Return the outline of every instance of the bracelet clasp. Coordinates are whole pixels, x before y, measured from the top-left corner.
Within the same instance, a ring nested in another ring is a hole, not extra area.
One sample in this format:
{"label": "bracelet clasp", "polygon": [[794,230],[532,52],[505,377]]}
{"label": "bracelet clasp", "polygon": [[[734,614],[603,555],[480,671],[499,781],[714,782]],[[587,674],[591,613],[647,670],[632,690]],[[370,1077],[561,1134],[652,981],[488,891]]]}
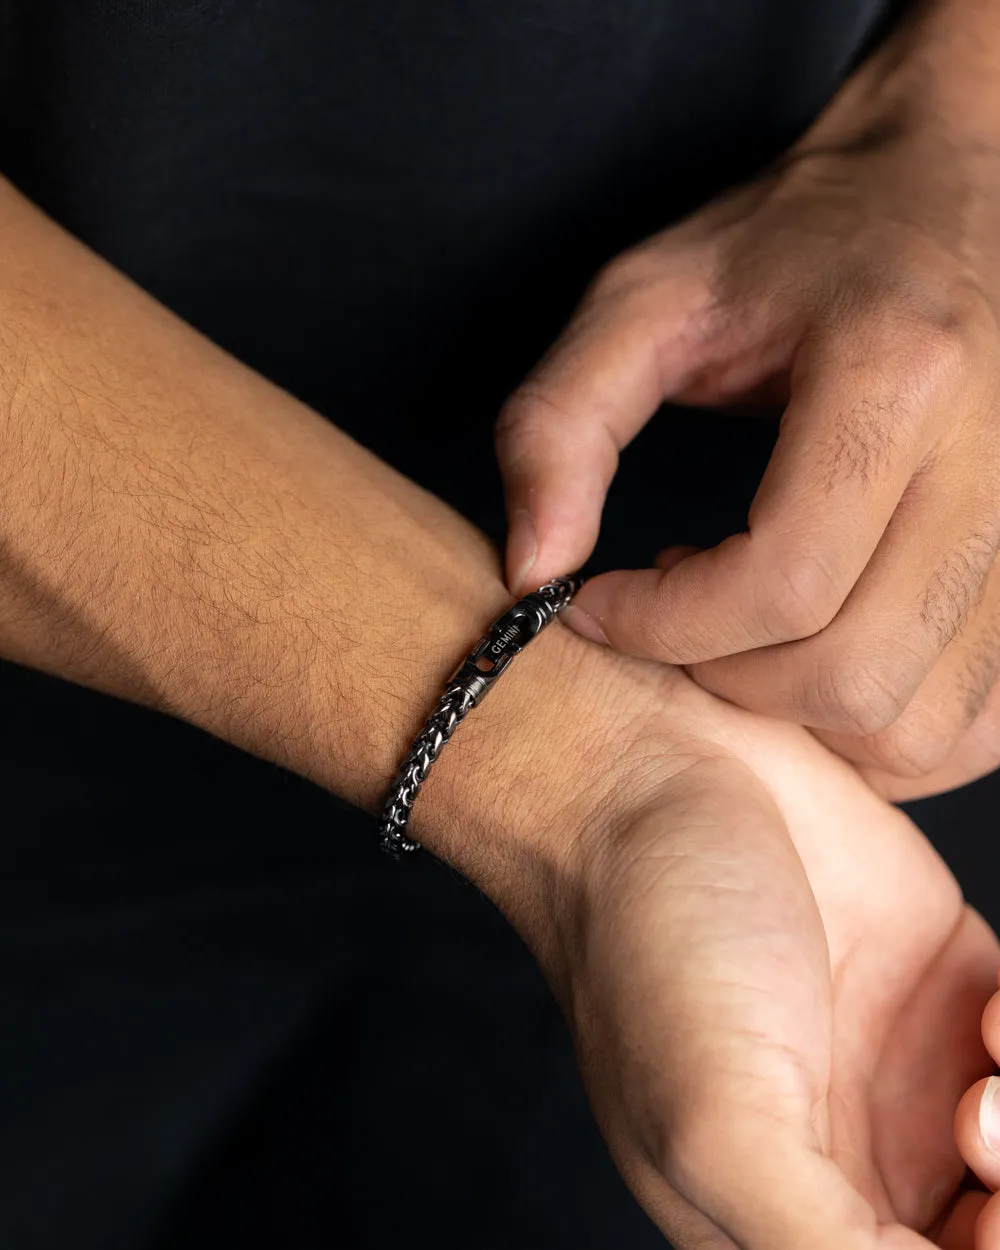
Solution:
{"label": "bracelet clasp", "polygon": [[468,655],[453,679],[469,692],[473,705],[478,703],[509,663],[540,631],[548,621],[549,614],[543,605],[523,599],[512,607],[492,624],[489,631]]}

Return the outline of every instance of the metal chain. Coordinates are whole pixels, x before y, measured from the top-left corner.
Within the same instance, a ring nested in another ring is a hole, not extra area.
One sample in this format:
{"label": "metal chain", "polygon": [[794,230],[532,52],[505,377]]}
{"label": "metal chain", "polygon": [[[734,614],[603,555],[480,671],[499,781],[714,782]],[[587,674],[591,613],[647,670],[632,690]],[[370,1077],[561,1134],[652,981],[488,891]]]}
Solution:
{"label": "metal chain", "polygon": [[582,582],[580,578],[567,576],[555,579],[520,600],[493,624],[472,650],[448,684],[437,705],[411,746],[398,771],[385,802],[379,824],[380,841],[383,850],[395,857],[419,849],[419,845],[404,834],[417,794],[431,767],[461,721],[482,698],[509,663],[569,602]]}

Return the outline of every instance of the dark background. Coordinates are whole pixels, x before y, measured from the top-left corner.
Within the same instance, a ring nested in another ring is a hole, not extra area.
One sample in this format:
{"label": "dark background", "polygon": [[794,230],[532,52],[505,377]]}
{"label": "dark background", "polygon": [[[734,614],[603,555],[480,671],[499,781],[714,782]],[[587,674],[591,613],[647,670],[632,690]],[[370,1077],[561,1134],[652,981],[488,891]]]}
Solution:
{"label": "dark background", "polygon": [[[662,1244],[613,1173],[584,1104],[562,1025],[531,962],[488,902],[427,855],[397,867],[377,856],[369,823],[305,782],[157,715],[0,663],[0,968],[9,1026],[0,1030],[0,1245],[5,1250],[389,1249],[422,1241],[442,1247],[636,1248]],[[509,0],[504,6],[445,0],[0,0],[0,168],[44,208],[219,343],[305,399],[502,539],[503,519],[489,433],[499,402],[556,334],[589,276],[616,251],[765,165],[816,115],[893,6],[864,0]],[[665,411],[625,455],[594,567],[642,564],[669,541],[707,545],[740,528],[775,432],[771,423]],[[979,907],[995,918],[997,781],[991,780],[916,811]]]}

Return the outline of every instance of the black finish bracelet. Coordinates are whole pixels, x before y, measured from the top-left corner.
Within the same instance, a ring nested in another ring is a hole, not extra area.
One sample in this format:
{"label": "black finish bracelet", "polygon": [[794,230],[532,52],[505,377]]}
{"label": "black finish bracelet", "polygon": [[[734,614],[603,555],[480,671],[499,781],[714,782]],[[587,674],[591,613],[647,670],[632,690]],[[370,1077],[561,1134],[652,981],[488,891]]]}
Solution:
{"label": "black finish bracelet", "polygon": [[427,720],[402,763],[386,799],[378,826],[382,849],[394,856],[419,849],[419,845],[405,836],[406,827],[416,796],[432,765],[460,722],[483,697],[514,657],[567,605],[582,583],[576,575],[557,578],[521,599],[495,622],[472,650],[447,684],[437,706]]}

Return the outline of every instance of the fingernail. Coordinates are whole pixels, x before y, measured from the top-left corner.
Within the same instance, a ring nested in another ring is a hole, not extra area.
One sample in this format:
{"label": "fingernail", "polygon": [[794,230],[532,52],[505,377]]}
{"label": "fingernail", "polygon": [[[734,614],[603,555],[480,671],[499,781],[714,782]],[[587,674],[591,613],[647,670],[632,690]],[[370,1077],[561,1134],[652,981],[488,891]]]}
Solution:
{"label": "fingernail", "polygon": [[511,577],[511,589],[518,592],[524,585],[537,558],[537,533],[532,514],[527,509],[516,509],[512,516],[509,528],[508,549],[508,568],[512,570]]}
{"label": "fingernail", "polygon": [[596,643],[606,646],[610,645],[607,637],[598,620],[578,606],[570,604],[560,613],[560,617],[569,627],[582,636]]}
{"label": "fingernail", "polygon": [[979,1113],[979,1126],[982,1139],[993,1153],[1000,1155],[1000,1105],[997,1100],[1000,1093],[1000,1078],[993,1076],[988,1079],[981,1098]]}

